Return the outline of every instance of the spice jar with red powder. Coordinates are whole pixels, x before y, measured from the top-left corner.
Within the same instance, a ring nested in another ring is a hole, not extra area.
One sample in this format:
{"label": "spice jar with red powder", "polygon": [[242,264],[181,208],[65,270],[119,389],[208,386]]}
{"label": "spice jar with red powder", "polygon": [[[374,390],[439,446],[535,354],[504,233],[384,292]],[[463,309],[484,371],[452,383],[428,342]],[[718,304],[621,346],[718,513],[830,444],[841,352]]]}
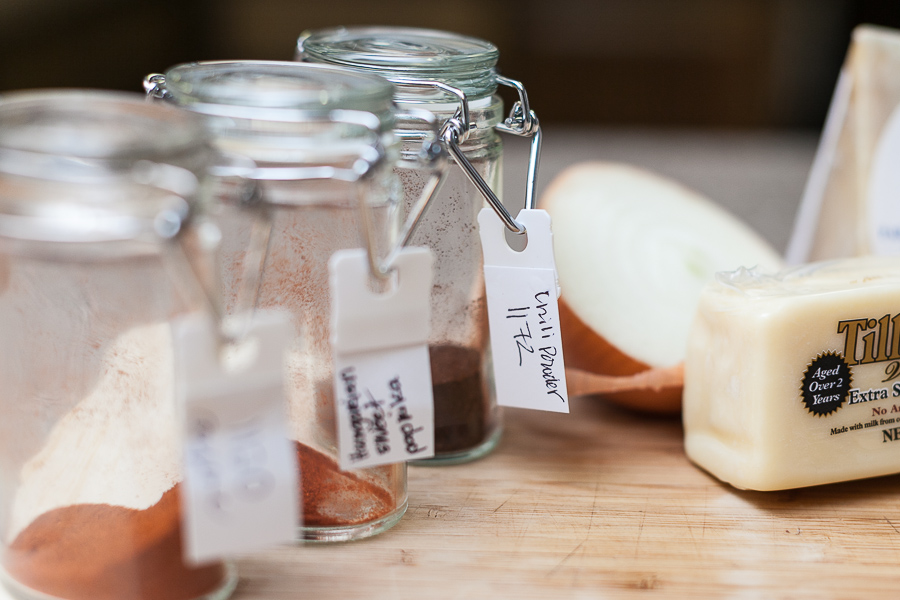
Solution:
{"label": "spice jar with red powder", "polygon": [[181,472],[173,387],[173,345],[169,322],[176,315],[202,309],[197,283],[181,280],[187,238],[192,234],[204,178],[213,153],[199,119],[175,109],[147,104],[140,96],[109,92],[46,91],[12,93],[0,99],[0,325],[4,342],[0,354],[0,560],[3,585],[18,599],[57,598],[68,600],[210,600],[228,597],[237,581],[232,566],[217,562],[201,565],[185,564],[182,549],[182,523],[179,499]]}
{"label": "spice jar with red powder", "polygon": [[[398,144],[392,132],[397,117],[392,100],[392,85],[382,78],[333,67],[286,62],[236,61],[183,64],[144,80],[149,94],[205,116],[218,150],[231,158],[231,168],[218,170],[222,198],[238,197],[228,189],[249,182],[269,224],[267,241],[257,245],[265,257],[256,306],[289,310],[299,335],[287,356],[285,365],[289,425],[299,461],[302,523],[297,537],[311,541],[343,541],[367,537],[388,529],[400,519],[407,507],[406,463],[346,471],[338,466],[330,321],[332,301],[329,288],[328,261],[336,250],[365,247],[379,260],[389,254],[397,241],[401,218],[400,185],[392,169],[398,156]],[[245,261],[261,259],[246,252],[260,226],[236,207],[223,202],[220,219],[225,235],[224,260],[226,307],[235,307]],[[368,215],[371,227],[363,228]]]}
{"label": "spice jar with red powder", "polygon": [[[498,48],[490,42],[449,32],[403,27],[339,27],[305,32],[298,41],[296,59],[311,63],[337,65],[386,78],[395,84],[395,100],[401,108],[415,107],[433,112],[443,125],[441,141],[454,161],[437,196],[419,224],[410,243],[431,248],[434,255],[434,274],[431,301],[431,331],[429,340],[435,414],[435,456],[424,464],[452,464],[472,461],[489,453],[497,444],[502,430],[491,371],[481,243],[476,218],[487,200],[514,233],[525,233],[501,203],[502,143],[498,131],[531,138],[532,146],[525,208],[533,208],[534,186],[540,146],[540,129],[521,83],[497,74]],[[427,173],[413,169],[398,172],[407,198],[415,198],[427,181]],[[520,98],[504,121],[502,100],[496,94],[498,84],[515,88]],[[403,122],[397,133],[404,140],[403,153],[410,152],[417,132]]]}

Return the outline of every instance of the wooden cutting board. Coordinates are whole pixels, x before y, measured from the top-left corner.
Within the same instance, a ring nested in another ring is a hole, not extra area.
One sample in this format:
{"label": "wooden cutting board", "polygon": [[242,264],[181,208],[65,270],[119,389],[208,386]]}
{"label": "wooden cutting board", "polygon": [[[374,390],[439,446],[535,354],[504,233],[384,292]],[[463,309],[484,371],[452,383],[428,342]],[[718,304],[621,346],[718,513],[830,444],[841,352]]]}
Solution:
{"label": "wooden cutting board", "polygon": [[721,483],[693,466],[683,454],[680,421],[627,412],[591,398],[574,398],[570,415],[507,410],[505,436],[495,453],[478,462],[450,467],[410,467],[409,512],[395,528],[370,540],[338,545],[285,547],[239,561],[242,578],[235,599],[291,599],[594,598],[652,596],[663,598],[825,598],[898,597],[900,586],[900,477],[896,476],[782,492],[741,492]]}

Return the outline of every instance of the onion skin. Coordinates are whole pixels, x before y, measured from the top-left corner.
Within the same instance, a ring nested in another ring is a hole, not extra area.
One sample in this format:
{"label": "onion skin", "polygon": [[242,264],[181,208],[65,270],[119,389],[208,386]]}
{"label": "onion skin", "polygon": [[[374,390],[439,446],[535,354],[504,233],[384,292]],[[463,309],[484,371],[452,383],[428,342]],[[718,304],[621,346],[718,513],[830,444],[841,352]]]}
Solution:
{"label": "onion skin", "polygon": [[560,327],[564,354],[567,370],[567,387],[572,395],[579,395],[579,390],[590,390],[590,395],[596,395],[631,409],[662,414],[678,414],[681,409],[683,385],[683,364],[668,368],[654,368],[623,353],[586,325],[565,303],[564,298],[559,298]]}
{"label": "onion skin", "polygon": [[579,318],[561,296],[558,302],[561,335],[566,366],[598,374],[620,376],[633,375],[650,369],[649,365],[634,359],[622,352],[594,331]]}

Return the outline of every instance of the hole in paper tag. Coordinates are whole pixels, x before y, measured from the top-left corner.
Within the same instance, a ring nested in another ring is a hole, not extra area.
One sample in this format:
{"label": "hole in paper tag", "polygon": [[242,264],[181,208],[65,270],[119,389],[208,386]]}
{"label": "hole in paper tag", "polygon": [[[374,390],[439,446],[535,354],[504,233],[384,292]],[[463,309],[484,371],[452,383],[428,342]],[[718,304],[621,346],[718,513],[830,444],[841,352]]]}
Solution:
{"label": "hole in paper tag", "polygon": [[504,227],[504,234],[506,242],[510,249],[517,252],[521,252],[526,249],[528,242],[528,236],[527,232],[523,234],[518,234]]}
{"label": "hole in paper tag", "polygon": [[482,209],[478,218],[485,261],[484,268],[493,363],[498,405],[558,412],[569,412],[557,300],[559,293],[552,243],[549,214],[542,210],[522,210],[516,219],[526,226],[530,238],[524,251],[517,252],[508,247],[502,233],[506,228],[490,209]]}

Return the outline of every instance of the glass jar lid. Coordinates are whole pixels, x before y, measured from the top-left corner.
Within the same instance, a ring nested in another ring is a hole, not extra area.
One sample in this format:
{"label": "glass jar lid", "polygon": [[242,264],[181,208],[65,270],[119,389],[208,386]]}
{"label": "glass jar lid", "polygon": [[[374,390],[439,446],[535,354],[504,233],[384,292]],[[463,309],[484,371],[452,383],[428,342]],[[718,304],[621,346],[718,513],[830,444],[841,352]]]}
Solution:
{"label": "glass jar lid", "polygon": [[[391,84],[385,80],[356,72],[319,65],[299,65],[294,62],[264,61],[211,61],[181,64],[173,67],[165,72],[165,86],[169,98],[179,105],[197,112],[240,117],[251,114],[264,118],[278,119],[279,112],[261,113],[252,109],[281,109],[306,111],[359,110],[381,115],[390,113],[393,91]],[[289,119],[289,113],[283,112],[280,118]]]}
{"label": "glass jar lid", "polygon": [[0,237],[41,242],[100,242],[168,238],[177,234],[199,192],[199,184],[213,157],[202,122],[191,114],[168,107],[150,105],[138,94],[101,91],[53,90],[11,93],[0,96]]}
{"label": "glass jar lid", "polygon": [[214,135],[214,143],[224,152],[266,163],[332,163],[360,153],[382,135],[392,131],[394,124],[393,85],[381,77],[326,65],[313,65],[291,62],[242,60],[187,63],[172,67],[163,75],[149,75],[144,82],[148,92],[205,117],[206,125]]}
{"label": "glass jar lid", "polygon": [[67,168],[42,172],[40,177],[67,179],[78,176],[78,171],[97,171],[87,168],[95,160],[113,165],[127,164],[139,159],[169,158],[187,155],[206,145],[208,139],[199,120],[174,109],[148,105],[141,96],[132,93],[82,90],[49,90],[17,92],[0,95],[0,172],[15,168],[15,159],[24,155],[58,157]]}
{"label": "glass jar lid", "polygon": [[430,101],[420,92],[403,83],[409,79],[440,81],[461,89],[472,99],[492,95],[497,86],[495,68],[499,55],[498,48],[489,42],[475,38],[437,30],[396,27],[340,27],[305,32],[298,41],[298,56],[305,60],[348,67],[377,74],[395,83],[398,87],[398,101]]}

